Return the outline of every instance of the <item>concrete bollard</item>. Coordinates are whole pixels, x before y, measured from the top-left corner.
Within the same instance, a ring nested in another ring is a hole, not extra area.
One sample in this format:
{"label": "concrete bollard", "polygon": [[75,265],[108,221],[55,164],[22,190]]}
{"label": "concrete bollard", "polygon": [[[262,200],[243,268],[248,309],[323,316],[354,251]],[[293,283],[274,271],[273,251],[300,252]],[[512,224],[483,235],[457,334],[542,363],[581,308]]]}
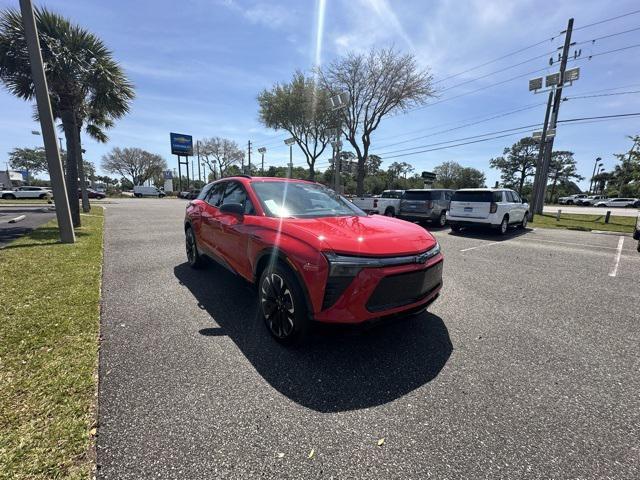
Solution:
{"label": "concrete bollard", "polygon": [[610,219],[611,211],[607,211],[606,214],[605,219],[605,223],[608,224]]}
{"label": "concrete bollard", "polygon": [[560,221],[561,213],[561,209],[558,209],[556,217],[556,221]]}

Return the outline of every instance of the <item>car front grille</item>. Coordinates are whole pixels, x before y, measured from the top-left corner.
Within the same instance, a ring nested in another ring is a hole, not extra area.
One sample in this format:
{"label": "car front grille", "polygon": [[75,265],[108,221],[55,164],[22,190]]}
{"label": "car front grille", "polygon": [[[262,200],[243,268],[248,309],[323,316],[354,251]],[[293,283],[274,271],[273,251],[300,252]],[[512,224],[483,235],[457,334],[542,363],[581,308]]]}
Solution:
{"label": "car front grille", "polygon": [[441,261],[427,269],[394,275],[384,277],[379,283],[367,302],[366,307],[370,312],[376,312],[395,308],[417,302],[438,288],[442,282],[442,276],[443,262]]}

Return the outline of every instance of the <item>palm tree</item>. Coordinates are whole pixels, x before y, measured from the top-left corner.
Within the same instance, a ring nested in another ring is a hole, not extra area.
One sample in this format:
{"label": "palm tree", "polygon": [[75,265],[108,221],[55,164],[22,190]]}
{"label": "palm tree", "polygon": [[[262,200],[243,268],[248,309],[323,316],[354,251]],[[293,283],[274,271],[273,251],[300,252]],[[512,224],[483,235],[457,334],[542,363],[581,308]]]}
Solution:
{"label": "palm tree", "polygon": [[[66,141],[67,154],[66,167],[67,187],[70,200],[77,198],[79,175],[83,192],[85,187],[81,142],[81,134],[83,127],[86,133],[98,141],[105,142],[107,137],[104,131],[113,126],[114,120],[123,116],[129,111],[130,103],[134,96],[133,86],[126,77],[110,51],[98,37],[63,17],[46,9],[37,8],[35,12],[36,22],[54,117],[61,121]],[[29,57],[20,12],[14,9],[6,9],[0,13],[0,80],[13,95],[26,100],[34,99],[35,91],[31,76]],[[79,204],[73,200],[71,207],[74,226],[80,226]],[[85,191],[83,197],[83,208],[88,210],[88,200]]]}

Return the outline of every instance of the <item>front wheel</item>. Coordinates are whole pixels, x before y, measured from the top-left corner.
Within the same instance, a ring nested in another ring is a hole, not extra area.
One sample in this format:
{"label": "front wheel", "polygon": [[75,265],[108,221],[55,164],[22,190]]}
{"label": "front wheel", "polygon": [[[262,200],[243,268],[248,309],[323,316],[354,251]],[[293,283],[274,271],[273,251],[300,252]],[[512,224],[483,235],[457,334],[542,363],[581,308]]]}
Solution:
{"label": "front wheel", "polygon": [[10,200],[15,200],[16,198],[17,197],[13,194],[6,194],[2,196],[3,199]]}
{"label": "front wheel", "polygon": [[524,230],[525,229],[526,229],[528,222],[528,211],[524,216],[521,223],[520,223],[519,227]]}
{"label": "front wheel", "polygon": [[295,275],[286,267],[279,262],[266,268],[260,278],[258,290],[258,308],[271,334],[277,341],[288,345],[302,341],[308,332],[309,324],[308,313],[301,288]]}
{"label": "front wheel", "polygon": [[444,227],[446,224],[446,211],[443,210],[440,215],[438,221],[438,226],[440,227]]}
{"label": "front wheel", "polygon": [[384,215],[390,217],[395,217],[395,211],[393,207],[389,207],[385,210]]}

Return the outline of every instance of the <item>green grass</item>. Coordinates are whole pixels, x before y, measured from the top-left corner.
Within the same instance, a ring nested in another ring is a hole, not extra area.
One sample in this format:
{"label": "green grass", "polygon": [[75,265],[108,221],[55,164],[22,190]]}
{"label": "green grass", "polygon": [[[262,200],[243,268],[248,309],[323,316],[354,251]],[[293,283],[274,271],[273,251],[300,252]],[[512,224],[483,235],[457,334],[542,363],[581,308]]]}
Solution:
{"label": "green grass", "polygon": [[92,429],[95,423],[99,314],[103,235],[103,209],[96,206],[90,216],[82,216],[83,227],[76,229],[77,243],[73,245],[59,243],[55,220],[0,250],[0,408],[0,479],[69,479],[90,478],[94,462]]}
{"label": "green grass", "polygon": [[18,199],[12,200],[0,199],[0,206],[4,204],[18,204],[22,205],[22,204],[26,205],[35,204],[48,204],[48,200],[44,199]]}
{"label": "green grass", "polygon": [[597,230],[632,233],[635,223],[637,217],[616,216],[612,215],[609,220],[609,223],[605,223],[605,215],[567,214],[561,214],[560,220],[556,222],[556,214],[545,213],[541,215],[535,215],[534,221],[529,224],[532,227],[549,228],[559,228],[581,230],[588,231],[593,230]]}

